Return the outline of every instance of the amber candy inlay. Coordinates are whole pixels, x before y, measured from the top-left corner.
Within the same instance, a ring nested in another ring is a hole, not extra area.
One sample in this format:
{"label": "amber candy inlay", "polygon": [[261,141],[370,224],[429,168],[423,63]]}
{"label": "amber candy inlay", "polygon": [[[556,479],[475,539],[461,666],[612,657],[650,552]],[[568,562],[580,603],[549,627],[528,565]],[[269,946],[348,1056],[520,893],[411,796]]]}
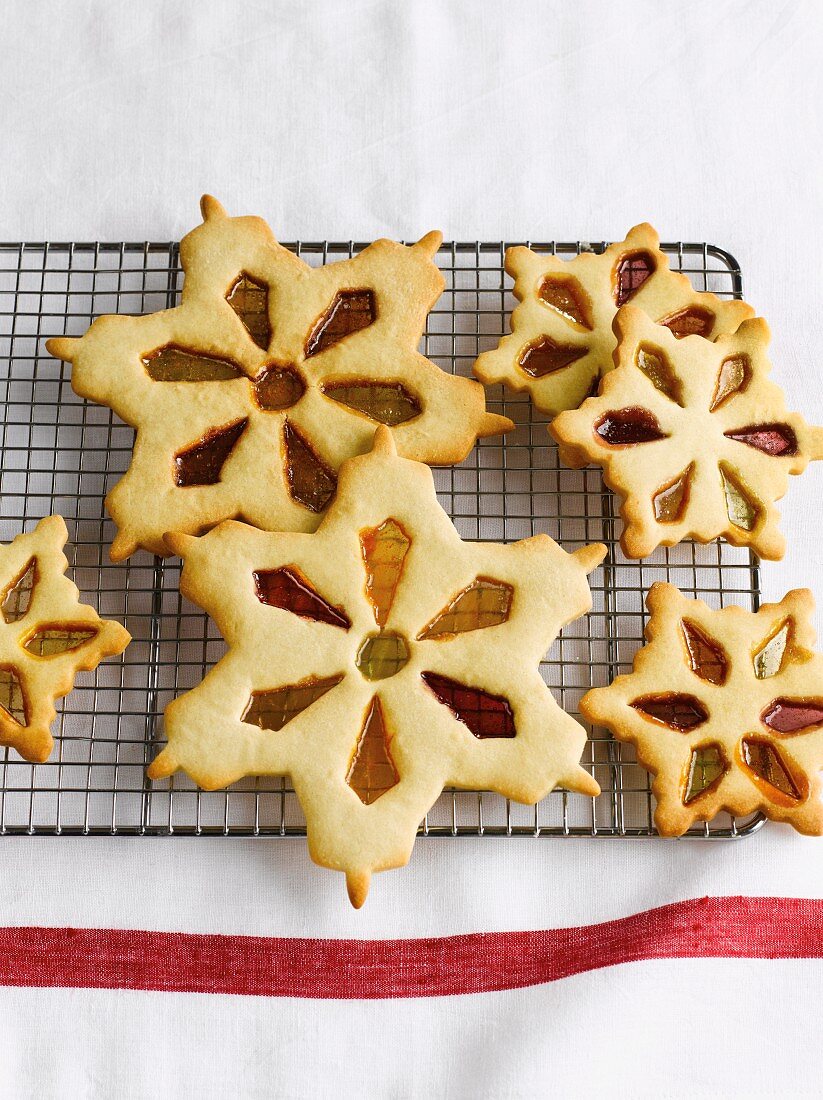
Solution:
{"label": "amber candy inlay", "polygon": [[332,605],[322,597],[302,575],[293,567],[283,567],[273,570],[259,570],[253,572],[256,596],[261,603],[288,611],[302,618],[335,626],[348,630],[351,624],[348,617],[343,609]]}
{"label": "amber candy inlay", "polygon": [[777,674],[781,669],[788,645],[790,630],[790,620],[787,620],[763,646],[753,655],[753,663],[755,675],[759,679],[769,678]]}
{"label": "amber candy inlay", "polygon": [[699,335],[707,339],[715,321],[715,316],[710,310],[697,306],[686,308],[661,319],[658,323],[668,328],[678,339],[691,335]]}
{"label": "amber candy inlay", "polygon": [[444,704],[468,729],[477,739],[494,738],[513,738],[516,734],[513,712],[507,699],[458,682],[434,672],[422,672],[421,677],[440,703]]}
{"label": "amber candy inlay", "polygon": [[347,336],[370,326],[376,320],[376,305],[373,291],[367,289],[339,291],[328,309],[316,323],[306,343],[305,354],[308,358],[326,350]]}
{"label": "amber candy inlay", "polygon": [[693,467],[693,463],[673,481],[663,486],[653,495],[652,502],[656,521],[660,523],[674,523],[680,521],[688,504],[689,496],[689,488]]}
{"label": "amber candy inlay", "polygon": [[708,637],[700,627],[692,621],[685,619],[681,621],[681,626],[691,669],[700,678],[715,685],[724,685],[728,674],[728,662],[725,652],[715,641]]}
{"label": "amber candy inlay", "polygon": [[389,678],[401,670],[408,662],[410,654],[407,641],[402,635],[383,631],[370,635],[364,640],[357,653],[355,663],[361,674],[369,681],[374,681]]}
{"label": "amber candy inlay", "polygon": [[343,674],[323,679],[310,678],[298,683],[275,689],[253,692],[240,720],[266,730],[278,731],[285,727],[290,721],[309,707],[343,680]]}
{"label": "amber candy inlay", "polygon": [[747,495],[741,484],[731,472],[721,464],[720,471],[725,496],[728,518],[733,525],[750,532],[755,527],[759,513],[759,508]]}
{"label": "amber candy inlay", "polygon": [[294,501],[317,513],[324,510],[336,490],[337,480],[333,473],[316,454],[301,433],[291,423],[285,422],[283,432],[286,456],[286,474],[290,495]]}
{"label": "amber candy inlay", "polygon": [[455,635],[498,625],[508,620],[514,589],[507,583],[483,577],[478,577],[451,601],[418,636],[418,640],[451,638]]}
{"label": "amber candy inlay", "polygon": [[557,275],[547,275],[539,287],[538,297],[547,305],[556,310],[568,320],[583,328],[592,330],[592,311],[589,299],[577,280],[571,276]]}
{"label": "amber candy inlay", "polygon": [[657,419],[651,411],[638,406],[633,406],[618,410],[610,411],[600,418],[594,426],[597,435],[610,446],[635,445],[659,440],[667,437],[660,428]]}
{"label": "amber candy inlay", "polygon": [[0,607],[5,624],[12,624],[19,621],[28,613],[33,595],[33,591],[37,580],[37,571],[36,558],[32,557],[17,577],[5,592]]}
{"label": "amber candy inlay", "polygon": [[714,411],[735,394],[745,391],[751,378],[751,370],[748,357],[744,355],[729,357],[721,363],[714,393],[710,407],[710,411]]}
{"label": "amber candy inlay", "polygon": [[771,742],[754,738],[745,738],[741,744],[741,754],[744,764],[750,769],[757,784],[770,799],[784,805],[799,801],[805,796],[804,785],[797,781],[791,772],[789,766],[776,747]]}
{"label": "amber candy inlay", "polygon": [[636,357],[636,363],[638,367],[650,380],[657,389],[678,404],[682,404],[682,387],[665,354],[658,349],[644,345],[639,348]]}
{"label": "amber candy inlay", "polygon": [[87,628],[83,626],[56,625],[52,626],[39,627],[28,639],[24,644],[24,648],[34,656],[45,658],[54,657],[79,648],[96,637],[97,633],[97,628]]}
{"label": "amber candy inlay", "polygon": [[750,426],[725,432],[726,437],[749,446],[771,456],[796,455],[798,447],[796,435],[790,425],[778,423],[770,423]]}
{"label": "amber candy inlay", "polygon": [[271,331],[268,312],[268,286],[244,273],[236,281],[227,296],[227,300],[245,327],[254,342],[264,350],[268,348],[271,337]]}
{"label": "amber candy inlay", "polygon": [[211,485],[219,483],[222,468],[247,426],[249,420],[243,419],[222,428],[216,429],[200,440],[176,454],[174,460],[174,482],[179,487]]}
{"label": "amber candy inlay", "polygon": [[402,383],[358,382],[348,382],[327,383],[320,388],[325,396],[336,402],[364,415],[373,420],[391,427],[410,421],[420,414],[421,408],[419,401]]}
{"label": "amber candy inlay", "polygon": [[631,706],[652,720],[681,732],[689,732],[704,723],[708,717],[708,713],[702,703],[694,696],[678,693],[668,693],[659,695],[641,697],[632,702]]}
{"label": "amber candy inlay", "polygon": [[269,411],[279,411],[293,407],[302,397],[306,388],[300,373],[292,367],[284,364],[275,364],[264,369],[253,381],[253,389],[256,402],[261,409]]}
{"label": "amber candy inlay", "polygon": [[823,702],[812,700],[777,698],[765,709],[760,718],[766,726],[778,733],[791,734],[823,724]]}
{"label": "amber candy inlay", "polygon": [[2,666],[0,670],[0,705],[7,715],[20,725],[25,726],[28,720],[25,696],[19,675],[16,669],[10,666]]}
{"label": "amber candy inlay", "polygon": [[717,786],[728,769],[728,764],[718,743],[713,743],[696,747],[691,754],[688,768],[685,794],[683,799],[684,803],[688,804]]}
{"label": "amber candy inlay", "polygon": [[370,805],[399,783],[399,776],[390,752],[391,737],[387,730],[379,698],[375,697],[370,703],[345,782],[357,795],[364,805]]}
{"label": "amber candy inlay", "polygon": [[243,372],[235,363],[198,352],[192,352],[174,345],[167,345],[142,360],[145,370],[154,381],[163,382],[184,382],[189,383],[231,380],[244,377]]}
{"label": "amber candy inlay", "polygon": [[528,345],[522,352],[518,360],[520,368],[531,377],[540,378],[564,368],[580,359],[587,354],[589,348],[570,345],[559,345],[547,335]]}
{"label": "amber candy inlay", "polygon": [[656,267],[655,262],[651,254],[644,250],[624,255],[618,262],[615,269],[614,286],[614,298],[618,308],[625,304],[637,291],[654,272]]}
{"label": "amber candy inlay", "polygon": [[376,528],[366,529],[360,533],[360,545],[366,571],[366,593],[373,610],[377,625],[382,628],[386,623],[402,572],[405,559],[412,541],[398,521],[388,518]]}

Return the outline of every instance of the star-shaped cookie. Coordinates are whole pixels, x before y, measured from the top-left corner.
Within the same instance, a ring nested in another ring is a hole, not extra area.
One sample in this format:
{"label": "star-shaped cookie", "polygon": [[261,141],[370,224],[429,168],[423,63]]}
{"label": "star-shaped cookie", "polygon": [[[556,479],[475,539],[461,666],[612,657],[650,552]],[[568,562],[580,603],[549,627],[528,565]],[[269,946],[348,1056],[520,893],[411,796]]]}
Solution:
{"label": "star-shaped cookie", "polygon": [[740,817],[759,811],[806,834],[823,834],[823,807],[820,772],[823,767],[823,655],[813,652],[814,634],[810,621],[814,606],[810,591],[796,590],[753,614],[735,606],[713,611],[703,601],[687,599],[672,584],[653,584],[646,601],[651,614],[646,628],[647,645],[636,653],[632,674],[617,677],[610,686],[589,691],[580,702],[581,712],[592,722],[607,726],[617,739],[635,744],[639,762],[655,777],[652,790],[657,800],[655,822],[661,835],[681,835],[697,820],[709,820],[723,810]]}
{"label": "star-shaped cookie", "polygon": [[517,391],[527,390],[536,407],[553,415],[577,407],[598,388],[601,377],[612,369],[616,341],[611,327],[618,308],[630,301],[679,337],[694,333],[712,341],[721,333],[732,332],[754,311],[744,302],[722,299],[711,293],[696,291],[686,275],[670,270],[668,257],[660,250],[657,232],[646,223],[634,227],[623,241],[608,246],[602,253],[584,252],[569,262],[519,245],[506,250],[505,269],[515,280],[514,293],[520,304],[512,311],[511,334],[504,336],[497,347],[478,356],[473,372],[486,384],[502,382]]}
{"label": "star-shaped cookie", "polygon": [[199,686],[168,705],[165,722],[168,744],[148,769],[154,780],[182,768],[203,788],[219,788],[247,775],[290,775],[307,820],[310,852],[317,863],[345,872],[352,904],[363,904],[372,872],[406,864],[421,820],[445,786],[488,789],[531,804],[559,785],[593,796],[597,783],[578,763],[586,740],[582,727],[559,708],[539,672],[539,663],[560,628],[591,608],[587,575],[605,556],[603,545],[589,545],[568,555],[544,533],[514,544],[463,542],[438,503],[429,467],[398,457],[390,430],[380,427],[371,453],[344,462],[335,499],[316,533],[267,533],[231,521],[200,538],[172,535],[171,547],[186,559],[180,586],[185,595],[210,613],[229,645],[228,652]]}
{"label": "star-shaped cookie", "polygon": [[91,607],[79,602],[78,588],[64,575],[69,563],[61,551],[67,540],[66,524],[60,516],[54,515],[41,520],[33,531],[17,536],[10,544],[0,546],[0,739],[0,745],[14,747],[27,761],[42,762],[48,758],[54,743],[49,727],[55,716],[54,700],[70,693],[77,671],[94,669],[105,657],[120,654],[131,640],[128,631],[117,622],[102,620]]}
{"label": "star-shaped cookie", "polygon": [[208,195],[202,202],[204,222],[180,243],[185,276],[180,306],[144,317],[101,316],[81,339],[62,337],[47,341],[52,354],[72,362],[72,385],[80,395],[110,407],[137,431],[130,468],[106,499],[118,531],[110,555],[123,560],[139,546],[165,555],[165,532],[199,533],[223,519],[239,517],[265,529],[313,531],[334,494],[340,462],[369,448],[376,424],[389,425],[401,454],[436,465],[462,461],[478,438],[510,429],[509,419],[486,412],[483,388],[475,381],[445,373],[417,350],[428,312],[445,286],[434,259],[442,237],[432,232],[410,247],[380,239],[352,259],[313,268],[275,241],[266,223],[255,217],[232,218]]}
{"label": "star-shaped cookie", "polygon": [[752,547],[762,558],[779,559],[786,549],[775,503],[785,493],[789,475],[802,473],[810,460],[823,457],[823,428],[809,426],[800,414],[787,411],[782,391],[769,377],[768,326],[761,317],[744,321],[737,331],[710,342],[693,335],[679,340],[664,326],[655,325],[642,310],[628,306],[621,309],[614,324],[619,338],[615,369],[604,378],[598,395],[557,417],[548,428],[560,446],[560,457],[568,466],[602,465],[604,480],[622,499],[620,513],[625,524],[620,543],[628,557],[643,558],[660,545],[670,546],[690,537],[705,543],[722,535],[732,544]]}

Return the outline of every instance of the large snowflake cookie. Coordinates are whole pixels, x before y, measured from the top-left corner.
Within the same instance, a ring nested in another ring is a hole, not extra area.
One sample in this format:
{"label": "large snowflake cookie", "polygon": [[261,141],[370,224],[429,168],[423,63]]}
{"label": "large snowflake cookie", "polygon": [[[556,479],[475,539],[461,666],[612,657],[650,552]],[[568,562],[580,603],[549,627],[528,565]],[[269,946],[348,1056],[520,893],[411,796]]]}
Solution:
{"label": "large snowflake cookie", "polygon": [[511,335],[504,336],[496,348],[480,355],[474,367],[476,376],[486,384],[503,382],[516,391],[527,390],[536,407],[553,415],[575,407],[596,390],[601,377],[612,369],[615,342],[612,326],[617,309],[629,301],[680,337],[694,333],[710,340],[735,329],[754,312],[747,304],[696,291],[686,275],[670,271],[668,258],[659,248],[659,236],[649,224],[635,226],[623,241],[608,246],[603,253],[584,252],[570,262],[520,246],[506,249],[505,269],[515,279],[514,294],[520,303],[511,315]]}
{"label": "large snowflake cookie", "polygon": [[785,549],[775,502],[785,493],[789,474],[801,474],[811,459],[823,458],[823,428],[809,426],[799,414],[787,412],[782,391],[768,376],[768,325],[761,318],[746,320],[735,333],[722,336],[712,343],[693,336],[679,341],[666,327],[656,325],[639,308],[623,307],[614,324],[619,337],[615,370],[604,378],[599,394],[553,420],[549,430],[559,443],[561,459],[575,468],[591,463],[603,466],[605,482],[621,496],[624,527],[621,543],[628,557],[643,558],[660,545],[672,546],[688,536],[704,543],[722,535],[734,545],[749,546],[763,558],[780,559]]}
{"label": "large snowflake cookie", "polygon": [[200,786],[217,789],[246,775],[290,775],[307,819],[310,851],[317,863],[345,872],[352,904],[363,904],[372,872],[406,864],[421,820],[445,785],[494,790],[519,801],[534,803],[559,784],[592,796],[598,784],[578,763],[586,740],[583,728],[556,704],[537,667],[559,629],[592,607],[586,575],[604,558],[605,547],[591,544],[569,555],[544,534],[510,545],[462,541],[437,500],[430,469],[397,456],[392,434],[384,427],[377,430],[373,451],[343,464],[336,498],[316,533],[268,533],[229,521],[201,538],[173,535],[170,544],[185,560],[180,589],[210,613],[230,648],[199,686],[171,703],[165,712],[168,744],[148,769],[154,779],[183,768]]}
{"label": "large snowflake cookie", "polygon": [[647,645],[636,654],[632,674],[617,677],[610,686],[589,691],[581,702],[581,712],[593,722],[607,726],[619,740],[634,743],[640,763],[655,776],[652,789],[657,801],[655,821],[660,834],[681,835],[697,820],[709,820],[723,810],[740,817],[760,810],[772,819],[788,822],[802,833],[823,834],[823,807],[820,772],[823,767],[823,655],[811,651],[815,639],[810,620],[814,604],[808,590],[790,591],[780,603],[765,605],[755,614],[734,606],[714,611],[701,601],[686,598],[672,585],[657,583],[650,590],[646,603],[651,614],[646,630]]}
{"label": "large snowflake cookie", "polygon": [[230,218],[214,198],[202,200],[204,222],[181,241],[181,260],[185,275],[180,306],[143,317],[108,316],[97,319],[82,339],[63,337],[47,341],[53,355],[73,361],[72,385],[80,395],[108,406],[137,431],[130,469],[108,496],[107,504],[119,530],[111,551],[113,560],[124,559],[139,546],[166,554],[165,532],[198,533],[225,518],[241,517],[264,529],[313,531],[334,493],[341,461],[369,449],[376,424],[390,425],[401,454],[437,465],[463,460],[479,437],[510,429],[509,419],[486,412],[483,389],[476,381],[447,374],[417,351],[427,314],[445,286],[434,260],[442,236],[433,232],[411,247],[380,239],[354,258],[314,269],[275,241],[267,224],[256,217]]}
{"label": "large snowflake cookie", "polygon": [[55,515],[41,520],[33,531],[17,536],[12,543],[0,547],[0,745],[14,747],[27,761],[45,762],[54,743],[49,728],[55,716],[54,701],[71,691],[77,671],[95,669],[104,657],[120,654],[130,642],[129,632],[117,622],[102,620],[91,607],[79,602],[78,588],[64,575],[69,564],[61,551],[68,537],[64,519]]}

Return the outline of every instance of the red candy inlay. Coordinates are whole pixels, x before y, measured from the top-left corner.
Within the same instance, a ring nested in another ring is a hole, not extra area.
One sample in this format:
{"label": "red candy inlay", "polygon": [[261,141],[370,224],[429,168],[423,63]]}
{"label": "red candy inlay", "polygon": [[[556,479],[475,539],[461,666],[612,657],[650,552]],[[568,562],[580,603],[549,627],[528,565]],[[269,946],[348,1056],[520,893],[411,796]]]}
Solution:
{"label": "red candy inlay", "polygon": [[422,672],[421,677],[438,700],[450,709],[456,718],[465,724],[476,738],[513,738],[516,734],[512,710],[506,699],[465,685],[433,672]]}
{"label": "red candy inlay", "polygon": [[642,251],[624,255],[618,262],[615,273],[614,295],[616,304],[619,307],[626,303],[655,271],[655,263],[650,253]]}
{"label": "red candy inlay", "polygon": [[704,723],[708,717],[708,713],[700,701],[693,696],[685,694],[670,693],[657,696],[645,696],[634,701],[631,706],[653,720],[681,732],[688,732]]}
{"label": "red candy inlay", "polygon": [[823,724],[823,703],[814,701],[794,700],[786,698],[776,698],[761,715],[761,719],[766,726],[779,733],[792,733]]}
{"label": "red candy inlay", "polygon": [[253,571],[256,595],[261,603],[283,609],[303,618],[348,629],[351,623],[344,611],[327,603],[294,568],[283,567],[273,570]]}
{"label": "red candy inlay", "polygon": [[697,335],[708,337],[714,323],[715,317],[712,311],[697,306],[681,310],[662,319],[658,323],[668,328],[679,339],[689,335]]}
{"label": "red candy inlay", "polygon": [[248,419],[242,419],[224,428],[214,430],[201,440],[176,454],[174,460],[173,474],[175,483],[178,487],[216,484],[220,479],[222,468],[248,424]]}
{"label": "red candy inlay", "polygon": [[796,455],[798,447],[796,435],[788,424],[770,423],[768,424],[754,425],[724,433],[726,437],[745,444],[771,456]]}
{"label": "red candy inlay", "polygon": [[693,672],[701,678],[716,685],[724,685],[727,675],[727,660],[723,649],[703,632],[696,624],[684,619],[681,625],[689,657],[689,662]]}
{"label": "red candy inlay", "polygon": [[306,343],[305,354],[307,358],[315,355],[333,346],[348,335],[370,326],[376,318],[377,314],[374,293],[368,289],[362,290],[342,290],[338,292],[328,309],[318,320],[312,330]]}
{"label": "red candy inlay", "polygon": [[558,344],[547,335],[528,345],[520,355],[519,364],[522,370],[531,377],[541,378],[548,374],[553,373],[568,366],[587,354],[589,349],[585,346],[579,347]]}
{"label": "red candy inlay", "polygon": [[603,441],[611,446],[632,445],[654,441],[666,438],[655,416],[648,410],[634,405],[621,410],[609,411],[594,426],[596,433]]}

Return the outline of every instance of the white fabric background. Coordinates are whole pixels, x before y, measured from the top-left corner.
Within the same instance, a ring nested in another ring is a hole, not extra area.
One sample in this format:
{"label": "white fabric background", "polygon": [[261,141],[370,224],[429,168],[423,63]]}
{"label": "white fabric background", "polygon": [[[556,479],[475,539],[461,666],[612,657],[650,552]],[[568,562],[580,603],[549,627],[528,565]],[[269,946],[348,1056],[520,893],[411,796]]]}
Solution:
{"label": "white fabric background", "polygon": [[[261,213],[281,238],[412,236],[438,226],[448,238],[617,238],[636,221],[650,219],[665,239],[709,240],[732,250],[743,266],[747,297],[773,326],[775,375],[807,418],[822,422],[823,254],[822,12],[815,0],[509,1],[164,2],[155,0],[72,3],[0,0],[0,239],[177,238],[196,222],[198,195],[211,190],[234,213]],[[577,1095],[680,1096],[820,1094],[821,963],[705,962],[638,963],[529,990],[470,998],[364,1004],[77,991],[0,990],[3,1024],[0,1088],[4,1096],[278,1095],[477,1096]],[[418,844],[409,869],[380,876],[362,913],[349,910],[338,877],[312,869],[301,842],[7,840],[0,844],[0,923],[70,924],[270,934],[386,937],[582,923],[706,893],[823,895],[823,846],[774,827],[743,843],[446,841]],[[764,566],[765,593],[776,597],[793,584],[817,587],[822,602],[821,467],[793,482],[782,512],[790,546],[785,562]]]}

